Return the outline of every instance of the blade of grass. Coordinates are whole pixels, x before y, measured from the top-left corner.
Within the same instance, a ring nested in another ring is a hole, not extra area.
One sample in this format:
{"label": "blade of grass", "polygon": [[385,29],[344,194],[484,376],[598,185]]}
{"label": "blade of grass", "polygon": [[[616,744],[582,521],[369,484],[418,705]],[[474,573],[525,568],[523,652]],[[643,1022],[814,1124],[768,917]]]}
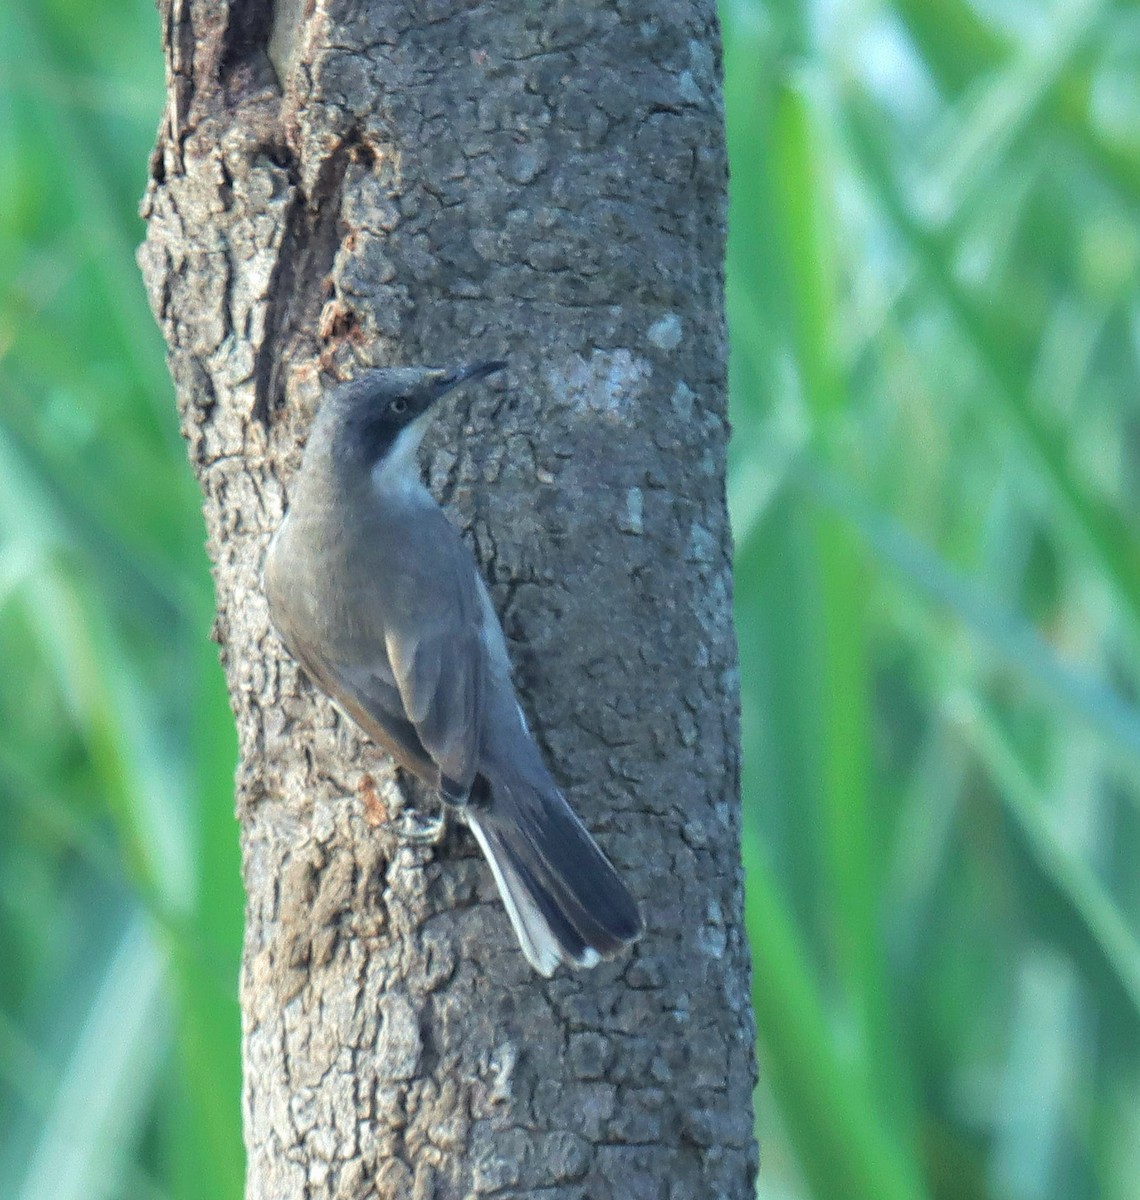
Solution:
{"label": "blade of grass", "polygon": [[1064,1176],[1066,1099],[1075,1089],[1073,1075],[1080,1058],[1081,1004],[1078,979],[1071,965],[1059,955],[1038,947],[1027,950],[1017,968],[1010,1044],[1001,1084],[998,1127],[989,1173],[994,1193],[1000,1196],[1049,1196],[1053,1181]]}
{"label": "blade of grass", "polygon": [[174,1162],[181,1196],[241,1197],[244,1185],[245,1159],[242,1135],[240,1017],[237,991],[244,910],[236,820],[232,803],[233,774],[237,757],[236,732],[214,647],[202,638],[193,654],[195,696],[191,749],[195,773],[199,881],[195,914],[196,943],[191,954],[176,954],[175,971],[180,1020],[177,1034],[185,1078],[185,1120],[176,1121],[170,1135],[175,1144]]}
{"label": "blade of grass", "polygon": [[773,122],[774,180],[778,222],[784,248],[783,259],[789,273],[787,285],[791,309],[791,330],[803,392],[818,438],[832,435],[831,421],[844,409],[845,387],[836,354],[836,287],[837,271],[831,215],[831,185],[827,178],[827,149],[804,81],[795,80],[778,87]]}
{"label": "blade of grass", "polygon": [[[818,752],[828,885],[832,888],[831,934],[847,1001],[852,1005],[864,1065],[883,1111],[892,1114],[901,1145],[915,1146],[913,1098],[894,1034],[879,909],[882,882],[873,848],[878,823],[870,802],[870,718],[867,693],[866,577],[860,550],[842,523],[818,511],[813,516],[819,608],[821,740]],[[789,269],[793,343],[815,443],[825,452],[837,442],[838,420],[846,405],[846,391],[838,356],[837,277],[826,147],[806,89],[795,84],[780,88],[776,102],[773,139],[779,222]]]}

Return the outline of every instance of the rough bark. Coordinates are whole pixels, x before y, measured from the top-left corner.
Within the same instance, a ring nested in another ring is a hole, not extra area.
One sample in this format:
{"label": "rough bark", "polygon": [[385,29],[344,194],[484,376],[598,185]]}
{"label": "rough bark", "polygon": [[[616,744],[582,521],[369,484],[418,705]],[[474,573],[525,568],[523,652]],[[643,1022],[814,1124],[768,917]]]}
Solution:
{"label": "rough bark", "polygon": [[[241,740],[237,792],[249,909],[242,980],[248,1197],[430,1197],[749,1198],[753,1192],[753,1038],[739,848],[737,691],[725,504],[725,339],[722,296],[725,178],[717,28],[712,0],[486,0],[280,0],[280,4],[162,0],[169,95],[143,210],[150,228],[139,258],[168,349],[188,451],[202,485],[218,601],[217,631]],[[464,832],[435,848],[400,845],[383,816],[402,802],[391,767],[314,692],[269,632],[260,566],[322,386],[364,364],[449,362],[475,356],[510,358],[506,383],[470,390],[444,418],[428,446],[429,481],[474,545],[505,623],[523,699],[555,775],[642,902],[649,932],[630,957],[590,972],[539,979],[519,954],[487,868]]]}

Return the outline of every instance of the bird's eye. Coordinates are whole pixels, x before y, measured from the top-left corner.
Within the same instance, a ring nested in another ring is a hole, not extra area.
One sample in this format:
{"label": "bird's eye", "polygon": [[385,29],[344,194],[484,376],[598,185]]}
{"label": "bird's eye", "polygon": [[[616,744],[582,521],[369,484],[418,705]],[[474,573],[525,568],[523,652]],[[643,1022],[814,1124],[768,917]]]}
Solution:
{"label": "bird's eye", "polygon": [[403,415],[408,410],[408,401],[403,397],[397,397],[390,402],[390,411],[396,415]]}

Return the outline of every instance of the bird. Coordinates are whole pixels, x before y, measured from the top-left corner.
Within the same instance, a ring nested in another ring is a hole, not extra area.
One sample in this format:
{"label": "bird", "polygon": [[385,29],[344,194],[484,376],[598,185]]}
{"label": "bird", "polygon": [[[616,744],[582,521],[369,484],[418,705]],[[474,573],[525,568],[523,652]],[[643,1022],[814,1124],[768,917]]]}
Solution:
{"label": "bird", "polygon": [[565,798],[544,762],[517,698],[504,634],[473,554],[422,481],[417,451],[443,396],[504,369],[506,362],[488,359],[451,368],[391,367],[369,368],[326,392],[314,417],[299,469],[290,484],[288,508],[267,549],[263,577],[269,616],[284,646],[318,688],[398,764],[439,793],[446,812],[456,814],[472,832],[489,866],[523,954],[537,973],[549,978],[559,966],[590,967],[618,955],[641,936],[644,926],[637,901]]}

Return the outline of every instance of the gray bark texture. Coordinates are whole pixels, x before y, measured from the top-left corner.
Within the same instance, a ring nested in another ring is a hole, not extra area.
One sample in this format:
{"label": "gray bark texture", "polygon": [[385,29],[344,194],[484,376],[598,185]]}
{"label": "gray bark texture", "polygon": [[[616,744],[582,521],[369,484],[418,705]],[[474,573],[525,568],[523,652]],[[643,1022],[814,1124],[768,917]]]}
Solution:
{"label": "gray bark texture", "polygon": [[[144,205],[149,234],[139,256],[175,380],[183,432],[202,487],[217,590],[217,632],[241,740],[237,790],[248,909],[242,987],[249,1199],[540,1197],[550,1200],[742,1200],[753,1195],[753,1037],[739,844],[738,703],[724,478],[727,435],[722,260],[727,186],[714,0],[355,0],[161,0],[169,92]],[[430,485],[475,548],[503,620],[524,705],[554,775],[642,903],[648,933],[629,956],[590,971],[538,978],[519,953],[489,872],[467,832],[453,830],[439,847],[405,844],[392,832],[403,794],[393,769],[306,681],[269,630],[259,572],[322,388],[366,365],[452,363],[477,357],[509,358],[505,379],[466,390],[442,416],[424,451]]]}

